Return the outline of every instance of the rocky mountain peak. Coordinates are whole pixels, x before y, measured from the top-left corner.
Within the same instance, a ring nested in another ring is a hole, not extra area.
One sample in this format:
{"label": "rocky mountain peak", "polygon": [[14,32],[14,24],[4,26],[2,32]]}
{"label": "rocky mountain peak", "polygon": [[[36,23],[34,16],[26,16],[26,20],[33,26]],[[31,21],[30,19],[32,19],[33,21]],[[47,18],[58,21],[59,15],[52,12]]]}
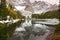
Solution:
{"label": "rocky mountain peak", "polygon": [[[29,0],[14,0],[16,1],[12,0],[11,1],[12,6],[25,6],[25,9],[24,10],[28,11],[32,11],[30,12],[34,11],[34,13],[41,13],[45,12],[50,11],[52,10],[53,12],[52,8],[53,9],[56,10],[56,6],[58,8],[56,4],[54,5],[51,4],[47,2],[43,1],[35,1],[31,3],[31,1]],[[19,11],[20,11],[20,10],[19,9]]]}

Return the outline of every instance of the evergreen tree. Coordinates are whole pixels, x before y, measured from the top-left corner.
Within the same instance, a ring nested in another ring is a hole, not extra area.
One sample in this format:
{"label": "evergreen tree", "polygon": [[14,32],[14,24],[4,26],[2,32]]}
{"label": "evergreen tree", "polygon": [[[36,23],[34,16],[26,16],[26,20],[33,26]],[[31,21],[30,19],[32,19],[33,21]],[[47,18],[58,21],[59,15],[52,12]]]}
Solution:
{"label": "evergreen tree", "polygon": [[7,14],[8,16],[8,11],[6,7],[6,0],[1,0],[0,11],[0,16],[2,19],[6,19]]}
{"label": "evergreen tree", "polygon": [[[0,19],[6,19],[7,15],[8,15],[8,11],[6,7],[6,0],[0,0],[1,1],[0,4]],[[4,24],[0,23],[0,40],[6,40],[8,36],[7,35],[7,24]]]}
{"label": "evergreen tree", "polygon": [[60,13],[60,0],[59,3],[59,8],[58,12]]}

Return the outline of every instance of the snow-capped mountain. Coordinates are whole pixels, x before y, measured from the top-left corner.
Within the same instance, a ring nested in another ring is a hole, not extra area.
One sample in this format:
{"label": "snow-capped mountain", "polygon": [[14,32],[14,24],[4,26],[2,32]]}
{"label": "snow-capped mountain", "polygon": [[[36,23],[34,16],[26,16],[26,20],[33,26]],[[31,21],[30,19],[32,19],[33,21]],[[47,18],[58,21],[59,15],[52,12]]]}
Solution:
{"label": "snow-capped mountain", "polygon": [[46,3],[43,1],[37,1],[39,2],[35,1],[33,4],[33,6],[35,13],[40,13],[48,11],[47,9],[51,7],[52,5],[53,4]]}
{"label": "snow-capped mountain", "polygon": [[[59,9],[57,8],[59,7],[55,4],[56,5],[53,5],[47,2],[43,1],[36,1],[32,3],[31,4],[30,0],[11,0],[10,4],[11,3],[17,10],[19,9],[27,11],[33,12],[35,14],[36,13],[41,14],[39,13],[44,13],[48,11],[51,11]],[[19,8],[19,6],[20,6],[20,7]],[[19,11],[20,11],[21,10],[19,10]]]}
{"label": "snow-capped mountain", "polygon": [[39,2],[35,1],[33,4],[33,8],[36,14],[37,13],[44,13],[48,11],[53,11],[58,9],[58,6],[56,4],[54,5],[51,4],[43,1],[37,1]]}

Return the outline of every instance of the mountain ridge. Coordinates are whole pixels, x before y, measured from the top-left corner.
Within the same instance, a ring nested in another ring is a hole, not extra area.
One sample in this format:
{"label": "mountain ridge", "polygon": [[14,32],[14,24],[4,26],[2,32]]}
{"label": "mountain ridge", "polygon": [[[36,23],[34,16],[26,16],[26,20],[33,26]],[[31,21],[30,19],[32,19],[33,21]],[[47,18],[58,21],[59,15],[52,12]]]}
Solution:
{"label": "mountain ridge", "polygon": [[[35,11],[32,13],[39,13],[37,14],[44,13],[50,11],[58,10],[59,9],[58,5],[55,4],[53,5],[47,2],[41,1],[36,1],[32,3],[28,0],[29,1],[25,0],[19,1],[21,0],[18,1],[14,0],[16,1],[11,0],[11,2],[14,7],[17,6],[24,6],[26,7],[22,10],[31,11],[29,12]],[[18,10],[17,7],[16,9]],[[19,11],[20,11],[20,10],[19,9]]]}

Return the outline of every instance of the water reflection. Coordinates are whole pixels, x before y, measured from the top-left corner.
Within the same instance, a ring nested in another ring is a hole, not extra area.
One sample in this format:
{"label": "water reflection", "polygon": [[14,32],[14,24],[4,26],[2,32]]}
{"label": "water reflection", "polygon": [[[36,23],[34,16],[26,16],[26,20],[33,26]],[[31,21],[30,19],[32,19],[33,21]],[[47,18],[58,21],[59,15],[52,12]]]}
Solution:
{"label": "water reflection", "polygon": [[[7,40],[46,40],[46,37],[50,34],[54,33],[55,28],[46,26],[43,22],[45,21],[41,21],[35,20],[33,24],[31,21],[33,20],[27,20],[23,23],[20,23],[22,24],[18,27],[16,27],[15,31],[12,36],[13,37],[11,37]],[[59,20],[57,20],[49,19],[48,21],[48,19],[44,22],[48,24],[50,23],[51,25],[52,23],[55,24],[53,23],[57,24],[59,23]],[[44,20],[45,20],[45,19],[44,18]],[[52,22],[49,22],[50,21]],[[55,22],[53,22],[53,21],[54,21]],[[39,23],[40,22],[42,23]]]}

